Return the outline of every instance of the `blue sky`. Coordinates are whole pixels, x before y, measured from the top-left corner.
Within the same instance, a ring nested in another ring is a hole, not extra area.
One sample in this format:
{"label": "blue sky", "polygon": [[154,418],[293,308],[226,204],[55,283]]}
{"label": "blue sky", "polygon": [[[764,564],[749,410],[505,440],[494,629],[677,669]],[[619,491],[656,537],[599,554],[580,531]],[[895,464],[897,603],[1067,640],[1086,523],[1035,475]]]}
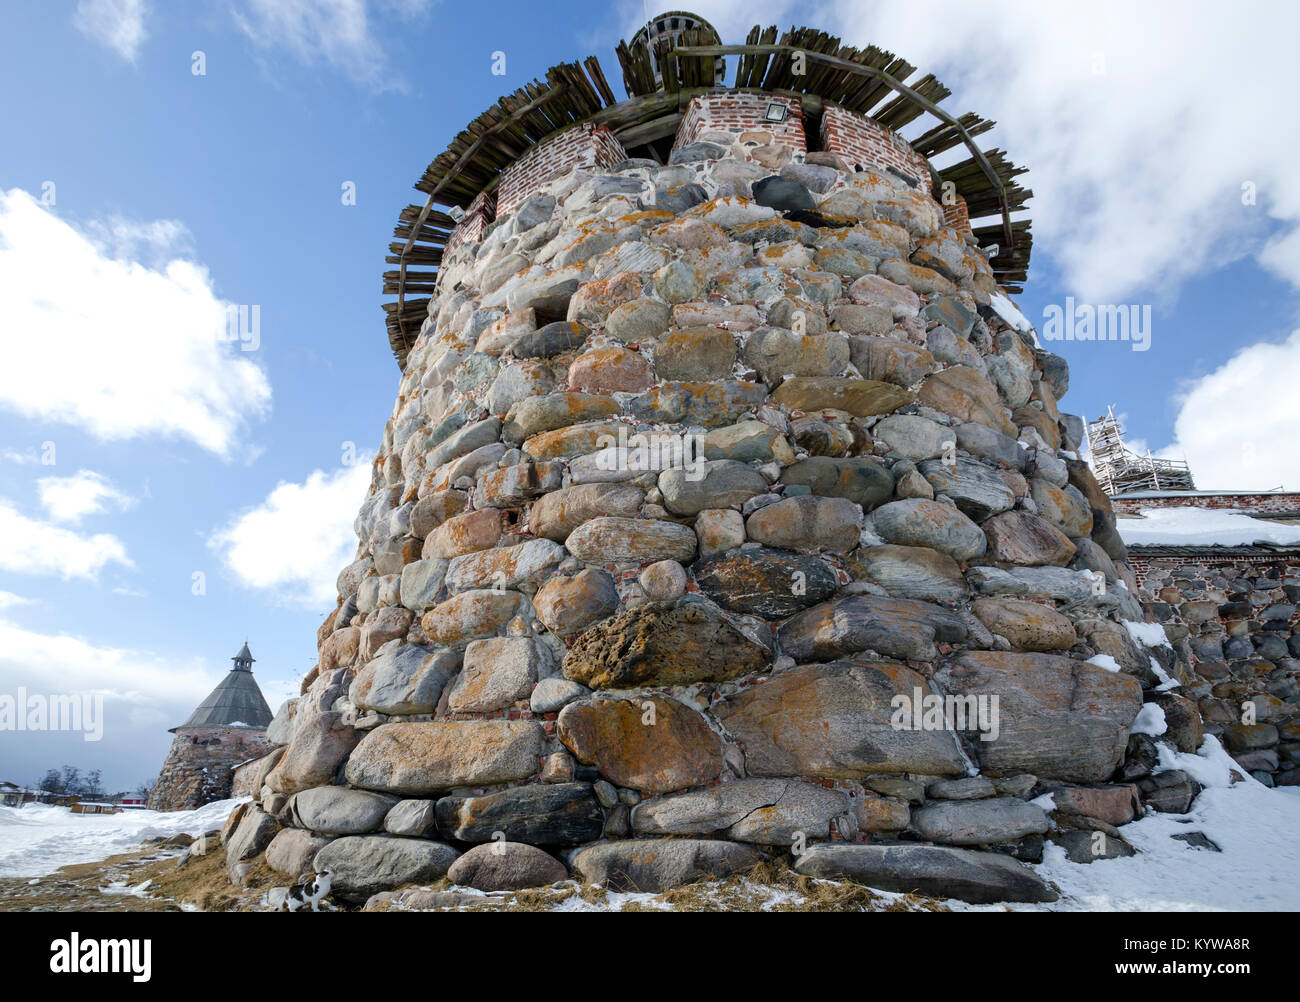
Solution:
{"label": "blue sky", "polygon": [[[76,735],[0,733],[0,778],[23,782],[65,762],[103,770],[110,786],[128,787],[155,774],[174,727],[215,683],[245,638],[258,659],[257,676],[274,708],[315,660],[315,628],[332,607],[330,583],[355,546],[348,526],[366,486],[364,455],[378,444],[399,377],[385,340],[378,285],[393,224],[423,166],[483,107],[559,62],[597,54],[621,96],[614,46],[643,17],[643,4],[451,5],[415,0],[242,0],[198,5],[137,0],[11,3],[0,54],[0,274],[0,693],[105,692],[105,739],[89,744]],[[1002,123],[985,139],[1028,167],[1037,246],[1021,310],[1037,323],[1048,305],[1066,300],[1152,306],[1151,350],[1120,344],[1057,344],[1073,368],[1065,409],[1091,416],[1113,403],[1136,440],[1190,459],[1202,487],[1300,487],[1294,394],[1300,203],[1290,178],[1297,142],[1267,109],[1202,90],[1197,60],[1220,48],[1256,67],[1262,92],[1283,93],[1296,14],[1285,6],[1179,8],[1183,34],[1166,31],[1171,9],[1095,5],[1086,13],[915,0],[904,3],[769,4],[761,22],[817,24],[858,45],[872,39],[942,77],[954,91],[950,110],[974,109]],[[205,335],[228,303],[260,308],[260,342],[254,352]],[[751,4],[697,3],[731,42],[754,22]],[[494,52],[506,53],[506,76],[491,75]],[[363,455],[361,467],[344,464],[349,442]],[[341,200],[344,183],[355,183],[356,205]],[[1242,184],[1254,185],[1254,204],[1242,204]]]}

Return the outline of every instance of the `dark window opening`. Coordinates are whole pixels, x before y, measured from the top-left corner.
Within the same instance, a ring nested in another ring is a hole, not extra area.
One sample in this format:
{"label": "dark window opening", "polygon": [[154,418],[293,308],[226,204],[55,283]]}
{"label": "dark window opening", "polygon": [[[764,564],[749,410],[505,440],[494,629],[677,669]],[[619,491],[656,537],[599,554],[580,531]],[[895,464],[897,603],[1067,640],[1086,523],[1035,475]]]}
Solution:
{"label": "dark window opening", "polygon": [[819,110],[815,112],[804,111],[802,118],[805,135],[806,152],[817,152],[824,151],[822,132],[823,112]]}

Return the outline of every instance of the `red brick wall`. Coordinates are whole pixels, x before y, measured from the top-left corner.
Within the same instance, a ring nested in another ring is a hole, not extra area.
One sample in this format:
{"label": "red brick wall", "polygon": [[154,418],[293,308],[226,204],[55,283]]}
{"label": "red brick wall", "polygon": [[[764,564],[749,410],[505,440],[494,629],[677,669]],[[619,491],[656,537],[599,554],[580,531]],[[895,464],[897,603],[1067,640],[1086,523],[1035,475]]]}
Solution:
{"label": "red brick wall", "polygon": [[[806,138],[803,125],[801,101],[796,97],[770,94],[757,94],[738,91],[720,91],[699,95],[692,99],[675,137],[674,150],[694,142],[703,133],[710,131],[731,132],[738,136],[743,131],[764,131],[796,153],[806,152]],[[768,105],[773,103],[782,104],[788,109],[785,120],[779,123],[767,122],[764,118]]]}
{"label": "red brick wall", "polygon": [[497,216],[505,216],[512,212],[548,181],[575,168],[596,166],[604,168],[611,167],[626,158],[626,152],[607,127],[580,123],[534,146],[503,172],[497,188]]}
{"label": "red brick wall", "polygon": [[1294,512],[1300,518],[1300,493],[1277,493],[1252,494],[1215,494],[1126,498],[1111,498],[1111,504],[1116,514],[1139,514],[1142,509],[1157,508],[1192,507],[1201,509],[1275,513]]}
{"label": "red brick wall", "polygon": [[494,217],[494,197],[486,192],[480,192],[471,203],[463,220],[453,228],[444,250],[444,255],[449,256],[460,244],[476,242],[481,239],[486,226]]}
{"label": "red brick wall", "polygon": [[966,200],[959,194],[954,194],[955,202],[950,205],[945,204],[940,206],[943,212],[945,225],[964,233],[972,233]]}
{"label": "red brick wall", "polygon": [[849,112],[838,106],[827,103],[822,117],[821,136],[823,149],[841,156],[850,163],[881,171],[891,166],[919,180],[923,191],[929,192],[932,180],[924,158],[915,153],[904,139],[867,117]]}

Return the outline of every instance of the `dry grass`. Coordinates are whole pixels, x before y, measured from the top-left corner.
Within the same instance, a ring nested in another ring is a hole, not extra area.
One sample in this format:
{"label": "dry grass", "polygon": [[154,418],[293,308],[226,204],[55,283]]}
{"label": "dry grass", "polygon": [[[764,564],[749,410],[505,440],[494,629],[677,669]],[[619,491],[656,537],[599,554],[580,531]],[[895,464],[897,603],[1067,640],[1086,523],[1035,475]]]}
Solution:
{"label": "dry grass", "polygon": [[178,866],[176,860],[164,860],[145,868],[141,873],[143,878],[153,879],[148,892],[156,896],[193,906],[203,911],[221,911],[252,910],[270,887],[285,884],[285,878],[269,869],[262,858],[254,860],[244,887],[236,887],[231,884],[226,870],[224,850],[217,848],[204,855],[191,857],[183,866]]}
{"label": "dry grass", "polygon": [[[464,896],[442,910],[477,912],[542,912],[555,910],[576,898],[593,908],[632,912],[863,912],[933,912],[950,910],[933,899],[915,895],[885,895],[857,883],[814,879],[798,874],[782,861],[761,863],[723,879],[702,881],[649,896],[612,896],[609,888],[572,881],[546,887],[486,896]],[[433,890],[448,890],[449,886],[445,880],[429,887]]]}

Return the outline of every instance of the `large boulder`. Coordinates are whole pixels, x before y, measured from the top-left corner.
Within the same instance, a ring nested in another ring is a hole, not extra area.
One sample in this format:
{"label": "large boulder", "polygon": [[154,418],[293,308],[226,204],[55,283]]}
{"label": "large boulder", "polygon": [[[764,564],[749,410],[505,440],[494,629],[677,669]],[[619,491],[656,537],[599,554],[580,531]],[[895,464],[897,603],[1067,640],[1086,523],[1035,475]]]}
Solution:
{"label": "large boulder", "polygon": [[500,831],[511,841],[536,845],[575,845],[601,838],[604,828],[604,815],[588,783],[538,783],[498,791],[477,796],[449,796],[438,800],[436,810],[439,831],[446,837],[465,842],[488,842]]}
{"label": "large boulder", "polygon": [[342,712],[332,710],[324,712],[300,713],[294,736],[277,765],[266,777],[266,784],[274,792],[286,795],[332,782],[339,767],[362,738],[362,733],[354,728]]}
{"label": "large boulder", "polygon": [[803,485],[808,487],[812,494],[825,497],[846,498],[868,510],[888,500],[894,492],[894,477],[884,466],[869,457],[836,458],[827,456],[814,456],[789,465],[782,472],[782,481],[788,485]]}
{"label": "large boulder", "polygon": [[824,843],[812,846],[798,858],[794,869],[807,876],[826,879],[848,879],[882,890],[901,893],[918,893],[942,899],[950,898],[980,904],[1006,901],[1043,903],[1057,900],[1058,894],[1029,867],[1003,855],[950,847],[915,844],[864,845]]}
{"label": "large boulder", "polygon": [[889,657],[924,661],[933,660],[938,654],[936,643],[958,643],[966,638],[966,625],[958,614],[931,603],[910,599],[863,595],[850,595],[811,608],[788,619],[778,632],[781,650],[798,661],[829,661],[871,649]]}
{"label": "large boulder", "polygon": [[858,504],[846,498],[832,498],[804,495],[788,498],[763,507],[747,518],[746,529],[749,538],[771,547],[808,552],[832,551],[846,553],[856,546],[859,538],[861,514]]}
{"label": "large boulder", "polygon": [[275,837],[279,827],[274,817],[256,808],[246,811],[226,844],[227,866],[251,859],[262,853]]}
{"label": "large boulder", "polygon": [[529,527],[533,534],[564,543],[572,532],[588,520],[603,516],[622,518],[636,517],[644,498],[644,491],[629,484],[591,483],[562,488],[544,495],[535,502],[529,514]]}
{"label": "large boulder", "polygon": [[965,562],[985,554],[986,538],[980,528],[953,504],[920,498],[911,498],[887,503],[871,513],[870,520],[875,530],[886,542],[902,545],[926,547],[945,553],[957,561]]}
{"label": "large boulder", "polygon": [[949,800],[933,803],[912,812],[911,824],[925,840],[954,845],[987,845],[1018,840],[1030,835],[1046,833],[1050,827],[1048,817],[1040,807],[1009,797],[971,800]]}
{"label": "large boulder", "polygon": [[639,564],[663,560],[690,561],[695,555],[697,543],[695,533],[690,527],[663,520],[614,517],[597,517],[581,525],[568,536],[566,546],[579,560],[601,564]]}
{"label": "large boulder", "polygon": [[856,779],[877,774],[919,773],[933,776],[962,774],[966,768],[954,731],[895,726],[900,695],[912,705],[918,693],[930,693],[925,677],[901,664],[875,661],[866,663],[846,662],[802,666],[782,672],[714,705],[713,712],[743,748],[747,775],[776,777],[797,776],[831,779]]}
{"label": "large boulder", "polygon": [[980,462],[958,456],[953,462],[930,460],[920,463],[918,469],[930,484],[936,497],[944,496],[950,498],[960,511],[976,522],[981,522],[992,516],[1011,509],[1015,501],[1014,494],[997,472]]}
{"label": "large boulder", "polygon": [[574,641],[564,659],[564,675],[570,679],[596,689],[660,685],[686,685],[703,681],[719,681],[757,672],[768,664],[770,657],[767,649],[744,635],[715,610],[699,600],[683,600],[673,604],[650,604],[620,613],[587,630]]}
{"label": "large boulder", "polygon": [[559,714],[556,736],[581,761],[595,766],[605,780],[653,796],[715,781],[724,766],[721,740],[699,713],[677,701],[654,695],[635,699],[588,699],[568,703]]}
{"label": "large boulder", "polygon": [[599,884],[615,891],[659,893],[703,879],[720,879],[761,862],[764,856],[752,846],[720,840],[683,839],[638,839],[598,843],[577,851],[571,861],[575,873],[588,883]]}
{"label": "large boulder", "polygon": [[344,900],[358,902],[365,900],[376,893],[411,883],[435,881],[444,875],[458,854],[452,847],[435,841],[403,838],[389,835],[367,835],[338,838],[317,852],[314,863],[316,874],[330,873],[331,892]]}
{"label": "large boulder", "polygon": [[969,591],[959,565],[948,555],[927,547],[888,545],[863,547],[853,551],[846,564],[856,578],[880,585],[892,596],[921,599],[933,602],[965,600]]}
{"label": "large boulder", "polygon": [[378,831],[382,827],[386,815],[396,802],[394,798],[365,791],[336,786],[325,786],[299,792],[290,799],[290,806],[295,824],[321,835],[354,835]]}
{"label": "large boulder", "polygon": [[632,828],[638,834],[665,835],[709,835],[765,845],[790,845],[801,833],[809,839],[829,837],[835,819],[847,815],[850,802],[844,792],[793,779],[743,779],[703,789],[675,794],[640,802],[632,811]]}
{"label": "large boulder", "polygon": [[673,514],[691,516],[705,509],[724,508],[741,505],[752,497],[767,491],[768,483],[761,473],[746,464],[733,460],[705,460],[700,467],[666,469],[658,476],[658,487],[663,497],[663,505]]}
{"label": "large boulder", "polygon": [[569,873],[563,863],[536,847],[515,842],[497,841],[490,845],[475,846],[453,862],[446,875],[454,884],[471,887],[483,891],[505,891],[550,885],[566,879]]}
{"label": "large boulder", "polygon": [[314,861],[319,851],[329,844],[331,838],[318,836],[298,828],[284,828],[277,833],[266,848],[265,857],[267,866],[275,872],[294,879],[312,872]]}
{"label": "large boulder", "polygon": [[461,659],[457,653],[419,644],[408,644],[384,652],[364,667],[357,675],[350,689],[350,699],[358,708],[386,714],[406,715],[433,712],[447,684],[459,670]]}
{"label": "large boulder", "polygon": [[471,720],[455,721],[397,722],[384,724],[370,731],[348,758],[346,778],[352,786],[386,793],[421,795],[466,786],[514,782],[528,778],[538,770],[543,743],[542,727],[538,722],[518,720]]}
{"label": "large boulder", "polygon": [[1039,652],[1068,650],[1077,641],[1075,627],[1069,618],[1045,604],[1015,599],[981,598],[972,603],[972,612],[992,633],[1002,636],[1014,646],[1025,650]]}
{"label": "large boulder", "polygon": [[971,743],[981,771],[994,776],[1010,776],[1021,773],[1070,782],[1098,782],[1108,778],[1123,758],[1131,726],[1141,706],[1141,686],[1135,678],[1080,661],[1050,654],[970,651],[951,659],[935,675],[935,682],[945,691],[954,695],[998,698],[999,729],[996,738],[984,741],[974,734]]}
{"label": "large boulder", "polygon": [[[701,591],[723,607],[738,613],[769,619],[783,618],[832,597],[839,588],[839,577],[823,560],[812,556],[760,547],[716,555],[700,561],[694,567],[694,578]],[[957,578],[964,592],[964,581],[958,572]]]}
{"label": "large boulder", "polygon": [[553,654],[543,641],[530,637],[495,637],[472,642],[466,648],[463,668],[448,693],[447,708],[454,713],[485,713],[502,709],[520,701],[528,699],[533,683],[552,670]]}

